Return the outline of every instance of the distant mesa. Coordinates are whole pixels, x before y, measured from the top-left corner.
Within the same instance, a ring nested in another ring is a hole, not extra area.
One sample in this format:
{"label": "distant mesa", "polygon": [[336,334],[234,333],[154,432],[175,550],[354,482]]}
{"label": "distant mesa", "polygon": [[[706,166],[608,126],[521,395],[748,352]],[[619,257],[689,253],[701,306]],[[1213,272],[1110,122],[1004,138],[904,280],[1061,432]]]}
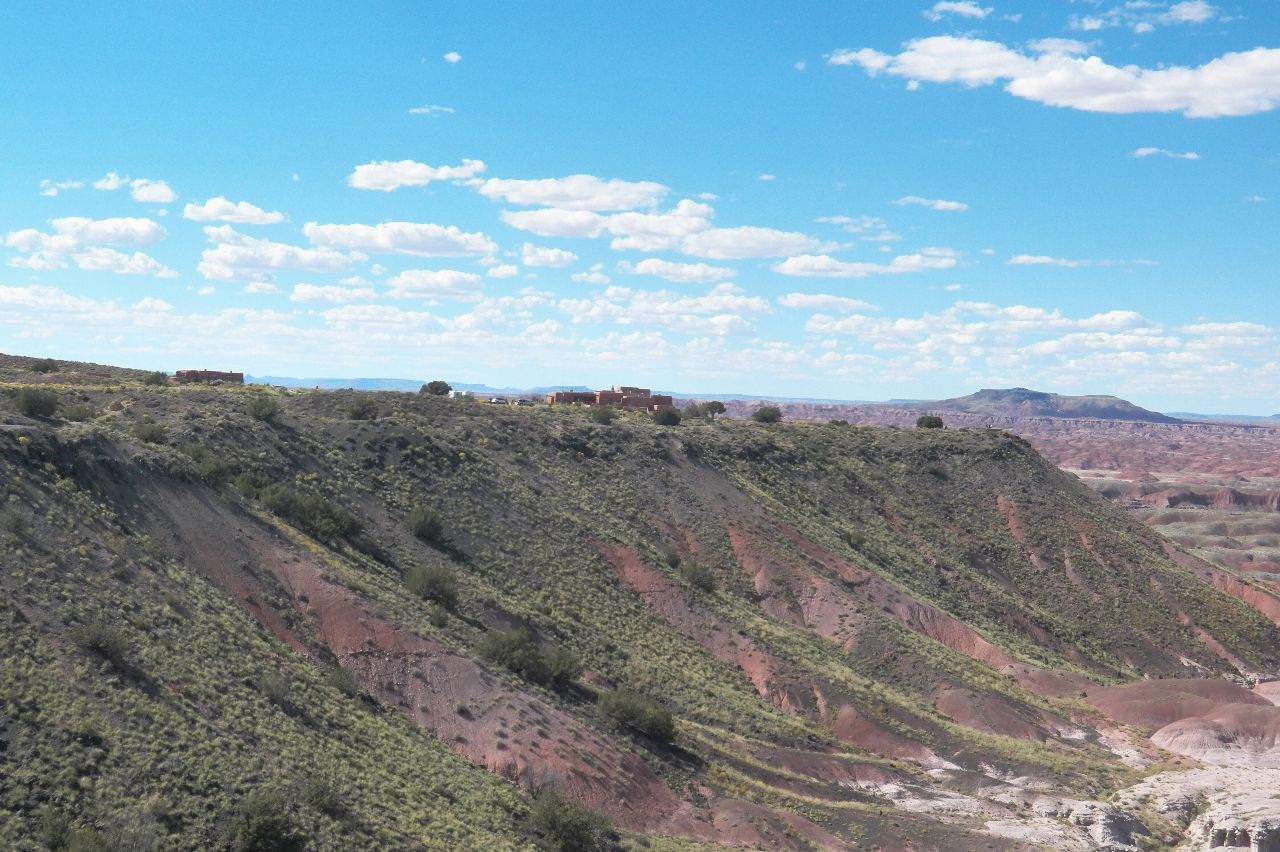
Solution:
{"label": "distant mesa", "polygon": [[1148,410],[1117,397],[1104,395],[1068,396],[1020,388],[1005,389],[982,389],[971,395],[928,403],[923,406],[932,410],[1015,418],[1037,417],[1080,418],[1174,424],[1183,422],[1176,418]]}

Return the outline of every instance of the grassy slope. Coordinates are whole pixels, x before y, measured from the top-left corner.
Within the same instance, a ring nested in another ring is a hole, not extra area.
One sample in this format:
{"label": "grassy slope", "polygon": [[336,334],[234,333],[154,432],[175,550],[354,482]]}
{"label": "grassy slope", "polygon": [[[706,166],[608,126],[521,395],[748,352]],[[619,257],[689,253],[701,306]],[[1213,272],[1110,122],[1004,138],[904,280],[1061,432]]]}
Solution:
{"label": "grassy slope", "polygon": [[[421,842],[496,848],[517,834],[524,803],[513,789],[466,763],[398,715],[341,694],[326,682],[325,666],[304,660],[258,629],[241,609],[137,528],[134,500],[148,478],[207,494],[247,519],[263,518],[297,537],[224,482],[249,471],[350,507],[366,527],[351,545],[320,548],[334,577],[398,624],[470,656],[487,627],[525,624],[544,640],[572,649],[597,678],[659,694],[684,721],[680,740],[699,760],[676,760],[601,724],[587,706],[496,672],[511,687],[530,691],[643,757],[678,793],[708,784],[725,794],[798,811],[853,842],[878,838],[875,797],[817,805],[722,746],[726,731],[774,745],[844,752],[819,712],[791,713],[762,698],[738,669],[709,654],[697,633],[656,613],[620,582],[594,543],[624,546],[682,590],[690,608],[774,654],[798,680],[820,681],[868,718],[965,766],[1009,767],[1085,792],[1114,784],[1124,772],[1098,748],[1049,738],[1044,743],[993,736],[955,723],[932,708],[939,683],[994,697],[1027,716],[1077,712],[1075,701],[1045,698],[874,610],[859,614],[854,652],[763,612],[725,532],[731,523],[769,535],[781,523],[918,600],[955,615],[1014,658],[1111,680],[1176,671],[1180,655],[1216,671],[1227,666],[1178,619],[1180,612],[1253,668],[1274,667],[1275,630],[1252,610],[1207,588],[1161,555],[1147,534],[1007,434],[976,432],[909,432],[829,426],[687,425],[671,431],[632,420],[596,427],[576,411],[516,410],[397,394],[377,394],[378,420],[353,422],[346,414],[354,394],[282,394],[275,424],[247,416],[248,391],[59,388],[63,401],[89,404],[98,416],[88,423],[35,422],[15,415],[0,440],[8,489],[4,578],[4,756],[22,770],[5,778],[0,840],[16,841],[45,802],[106,825],[122,821],[207,839],[247,791],[331,774],[344,791],[347,814],[339,819],[299,804],[294,815],[320,848]],[[445,618],[404,590],[400,577],[413,563],[449,565],[462,586],[459,615]],[[124,672],[67,639],[71,625],[118,619],[128,645]],[[422,504],[442,515],[449,545],[429,548],[403,532],[401,519]],[[711,569],[716,589],[691,588],[665,553],[670,548]],[[264,696],[263,677],[283,674],[292,716]],[[821,577],[831,570],[794,554],[785,571]],[[136,426],[149,419],[165,427],[161,443],[140,442]],[[852,758],[911,775],[913,769],[852,750]],[[1014,506],[1021,542],[998,503]],[[292,619],[288,600],[264,600]]]}

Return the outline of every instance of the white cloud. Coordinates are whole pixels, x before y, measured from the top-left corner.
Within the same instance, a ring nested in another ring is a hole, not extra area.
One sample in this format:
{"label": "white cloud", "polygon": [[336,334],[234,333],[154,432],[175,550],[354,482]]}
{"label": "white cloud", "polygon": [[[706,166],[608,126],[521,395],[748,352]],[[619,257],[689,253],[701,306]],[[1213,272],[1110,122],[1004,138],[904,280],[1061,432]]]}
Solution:
{"label": "white cloud", "polygon": [[40,182],[41,195],[47,197],[56,197],[62,191],[84,188],[85,181],[77,180],[53,181],[49,179],[45,179]]}
{"label": "white cloud", "polygon": [[1131,152],[1130,156],[1137,158],[1144,158],[1152,156],[1160,156],[1173,159],[1178,159],[1195,161],[1201,159],[1199,154],[1195,152],[1188,152],[1180,153],[1160,148],[1152,147],[1142,147]]}
{"label": "white cloud", "polygon": [[606,180],[590,175],[578,174],[566,177],[529,180],[512,180],[491,178],[478,185],[478,191],[488,198],[519,205],[553,207],[568,210],[614,211],[654,207],[668,191],[668,187],[652,182],[630,182],[617,179]]}
{"label": "white cloud", "polygon": [[1217,15],[1217,8],[1203,0],[1187,0],[1187,2],[1179,2],[1170,7],[1161,17],[1169,23],[1189,23],[1198,24],[1210,21]]}
{"label": "white cloud", "polygon": [[853,313],[879,310],[875,306],[861,300],[829,294],[810,294],[793,292],[778,298],[777,303],[787,308],[826,311],[844,313]]}
{"label": "white cloud", "polygon": [[71,254],[72,258],[80,269],[88,271],[103,271],[123,275],[147,275],[160,278],[177,278],[178,273],[162,264],[153,258],[141,252],[135,252],[130,255],[107,248],[90,248]]}
{"label": "white cloud", "polygon": [[624,262],[618,263],[618,272],[630,275],[651,275],[676,283],[712,284],[734,277],[738,273],[733,269],[700,263],[686,263],[670,262],[655,258],[647,258],[635,264]]}
{"label": "white cloud", "polygon": [[424,115],[432,117],[438,117],[442,115],[455,113],[455,109],[445,106],[433,104],[429,104],[421,106],[410,108],[407,113],[414,115]]}
{"label": "white cloud", "polygon": [[152,219],[127,217],[96,220],[83,217],[66,217],[52,220],[50,223],[59,234],[68,238],[76,245],[91,245],[142,246],[153,244],[166,236],[166,230]]}
{"label": "white cloud", "polygon": [[1272,110],[1280,103],[1280,49],[1259,48],[1226,54],[1195,68],[1171,65],[1148,69],[1132,65],[1112,66],[1095,56],[1081,57],[1051,52],[1032,57],[997,42],[951,36],[939,36],[910,41],[904,51],[894,56],[868,49],[835,51],[827,60],[834,65],[857,65],[873,76],[882,73],[934,83],[960,83],[972,88],[1006,80],[1005,90],[1014,96],[1054,106],[1109,113],[1180,112],[1193,119],[1247,115]]}
{"label": "white cloud", "polygon": [[1053,38],[1044,38],[1028,42],[1028,48],[1037,53],[1045,54],[1078,55],[1087,53],[1089,47],[1084,43],[1075,39]]}
{"label": "white cloud", "polygon": [[1267,197],[1259,195],[1253,195],[1249,196],[1246,196],[1244,200],[1251,203],[1264,203],[1268,200]]}
{"label": "white cloud", "polygon": [[797,277],[838,278],[860,278],[875,275],[891,275],[954,268],[958,262],[955,252],[949,249],[932,248],[922,250],[918,253],[895,257],[888,264],[840,261],[827,255],[802,255],[790,257],[773,267],[774,271],[784,275]]}
{"label": "white cloud", "polygon": [[462,59],[461,54],[455,51],[451,51],[444,54],[442,58],[446,62],[450,64],[458,64]]}
{"label": "white cloud", "polygon": [[411,160],[373,162],[357,166],[347,180],[348,186],[359,189],[390,192],[404,186],[425,186],[434,181],[448,180],[463,181],[474,178],[486,170],[486,164],[480,160],[464,159],[461,165],[433,167]]}
{"label": "white cloud", "polygon": [[765,174],[760,174],[757,179],[762,182],[772,182],[777,180],[777,175],[769,174]]}
{"label": "white cloud", "polygon": [[407,270],[388,280],[388,285],[392,288],[389,295],[394,298],[419,299],[433,299],[442,298],[466,301],[479,299],[483,292],[482,278],[477,274],[448,269],[442,270]]}
{"label": "white cloud", "polygon": [[225,225],[204,227],[205,234],[216,247],[204,251],[197,269],[208,280],[236,280],[263,281],[271,278],[274,272],[284,270],[323,272],[336,272],[346,270],[354,260],[363,259],[362,255],[346,254],[328,249],[309,249],[268,240],[251,238]]}
{"label": "white cloud", "polygon": [[610,278],[602,272],[605,265],[598,263],[591,266],[587,272],[571,274],[570,279],[576,282],[592,284],[610,284]]}
{"label": "white cloud", "polygon": [[558,304],[559,309],[570,317],[575,324],[609,322],[621,325],[654,325],[678,332],[719,336],[748,333],[753,328],[747,317],[770,313],[770,307],[764,299],[742,295],[738,288],[728,283],[717,285],[705,296],[686,296],[663,291],[639,291],[613,285],[587,299],[563,299]]}
{"label": "white cloud", "polygon": [[328,285],[315,285],[300,283],[295,285],[289,297],[291,301],[303,303],[314,303],[319,302],[343,304],[374,298],[375,292],[372,288]]}
{"label": "white cloud", "polygon": [[248,284],[242,288],[242,292],[253,295],[270,295],[279,293],[279,289],[276,285],[263,281],[256,281]]}
{"label": "white cloud", "polygon": [[940,0],[924,13],[930,20],[939,21],[947,15],[954,15],[974,19],[984,19],[994,11],[991,7],[981,7],[972,0],[960,0],[956,2],[949,2],[949,0]]}
{"label": "white cloud", "polygon": [[144,297],[132,306],[132,310],[154,312],[168,312],[173,310],[172,305],[158,298],[152,297]]}
{"label": "white cloud", "polygon": [[122,176],[112,170],[104,176],[93,183],[94,189],[102,191],[114,191],[128,185],[130,179]]}
{"label": "white cloud", "polygon": [[1012,257],[1007,261],[1007,265],[1024,266],[1053,266],[1063,268],[1077,268],[1094,266],[1105,267],[1130,265],[1151,266],[1156,265],[1154,261],[1144,259],[1118,260],[1107,259],[1101,260],[1088,260],[1066,259],[1045,255],[1018,254]]}
{"label": "white cloud", "polygon": [[519,273],[518,267],[512,264],[501,264],[494,266],[487,271],[486,276],[495,279],[507,279],[516,277]]}
{"label": "white cloud", "polygon": [[718,228],[703,230],[684,237],[680,244],[680,252],[691,256],[721,260],[787,256],[814,249],[818,246],[818,242],[803,234],[758,227],[744,226],[733,228]]}
{"label": "white cloud", "polygon": [[896,206],[922,206],[935,211],[944,212],[963,212],[969,210],[969,205],[963,202],[923,198],[918,196],[909,195],[891,202]]}
{"label": "white cloud", "polygon": [[178,196],[167,183],[161,180],[141,179],[134,179],[130,184],[132,198],[136,201],[147,203],[167,204],[177,200]]}
{"label": "white cloud", "polygon": [[189,220],[206,222],[215,221],[242,224],[251,224],[262,225],[282,222],[285,218],[283,213],[276,211],[268,212],[246,201],[234,203],[223,197],[219,196],[207,200],[202,204],[189,203],[184,206],[183,217]]}
{"label": "white cloud", "polygon": [[514,228],[546,237],[596,237],[604,230],[608,217],[586,210],[568,210],[557,208],[542,208],[528,211],[503,211],[499,218],[506,224]]}
{"label": "white cloud", "polygon": [[485,234],[477,232],[464,232],[455,226],[393,221],[376,225],[354,224],[321,224],[310,222],[304,225],[303,232],[313,245],[330,248],[427,257],[450,257],[487,256],[496,253],[497,245]]}
{"label": "white cloud", "polygon": [[556,248],[536,246],[527,242],[522,245],[521,253],[523,265],[530,267],[544,267],[559,268],[567,266],[577,260],[578,256],[571,252]]}

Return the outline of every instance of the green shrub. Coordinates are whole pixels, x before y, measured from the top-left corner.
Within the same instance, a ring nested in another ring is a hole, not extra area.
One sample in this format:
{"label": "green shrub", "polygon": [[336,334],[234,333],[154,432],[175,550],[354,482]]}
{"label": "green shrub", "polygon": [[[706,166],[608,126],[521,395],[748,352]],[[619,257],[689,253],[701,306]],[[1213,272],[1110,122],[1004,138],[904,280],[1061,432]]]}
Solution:
{"label": "green shrub", "polygon": [[602,852],[613,847],[611,828],[607,818],[577,803],[564,798],[559,792],[546,786],[535,795],[530,811],[529,826],[553,849],[562,852]]}
{"label": "green shrub", "polygon": [[770,424],[779,422],[782,418],[782,414],[781,409],[777,406],[763,406],[751,415],[751,419],[756,422]]}
{"label": "green shrub", "polygon": [[452,387],[447,382],[440,380],[433,380],[423,385],[420,390],[420,393],[438,396],[444,396],[452,391]]}
{"label": "green shrub", "polygon": [[607,425],[613,422],[617,416],[617,410],[611,406],[605,405],[598,405],[590,408],[588,416],[592,422],[603,425]]}
{"label": "green shrub", "polygon": [[144,422],[136,425],[134,429],[134,433],[137,438],[147,443],[162,443],[166,440],[167,434],[167,430],[163,424],[151,422]]}
{"label": "green shrub", "polygon": [[350,420],[371,420],[376,419],[377,413],[377,406],[374,400],[368,397],[361,396],[356,398],[347,408],[347,414]]}
{"label": "green shrub", "polygon": [[338,666],[326,672],[325,681],[329,686],[349,697],[355,697],[360,694],[361,688],[353,675],[345,668]]}
{"label": "green shrub", "polygon": [[456,577],[448,567],[441,565],[415,565],[410,568],[405,577],[405,586],[414,594],[426,600],[431,600],[450,610],[456,608],[458,600],[458,589]]}
{"label": "green shrub", "polygon": [[299,852],[306,848],[306,839],[294,823],[289,802],[281,793],[273,790],[259,790],[248,795],[229,819],[224,830],[225,847],[235,852]]}
{"label": "green shrub", "polygon": [[163,386],[168,384],[169,377],[166,373],[159,371],[154,371],[146,374],[142,379],[142,384],[150,386]]}
{"label": "green shrub", "polygon": [[543,650],[526,629],[507,632],[495,631],[484,635],[477,648],[480,655],[488,661],[503,666],[531,682],[546,685],[562,686],[581,674],[581,664],[571,653],[558,649]]}
{"label": "green shrub", "polygon": [[440,544],[443,540],[443,523],[438,514],[432,509],[428,507],[416,507],[409,513],[404,522],[407,530],[419,540],[433,544]]}
{"label": "green shrub", "polygon": [[276,399],[264,393],[254,394],[247,406],[247,413],[255,419],[264,422],[273,422],[281,409]]}
{"label": "green shrub", "polygon": [[299,710],[292,700],[290,683],[284,676],[277,674],[265,674],[258,680],[258,690],[265,698],[288,715],[293,716],[298,714]]}
{"label": "green shrub", "polygon": [[43,358],[32,363],[29,369],[33,372],[44,374],[58,372],[60,368],[59,364],[51,358]]}
{"label": "green shrub", "polygon": [[67,405],[62,407],[60,412],[61,416],[64,420],[75,422],[84,422],[96,418],[98,412],[92,406],[80,403]]}
{"label": "green shrub", "polygon": [[679,411],[672,407],[662,407],[655,410],[652,415],[654,423],[661,426],[677,426],[681,421],[681,415]]}
{"label": "green shrub", "polygon": [[641,733],[660,743],[672,743],[675,735],[674,719],[670,711],[663,705],[648,697],[627,689],[616,689],[601,694],[598,701],[598,709],[606,717],[623,726]]}
{"label": "green shrub", "polygon": [[57,409],[58,403],[57,395],[45,390],[24,387],[18,390],[14,397],[17,408],[24,415],[35,417],[51,417]]}
{"label": "green shrub", "polygon": [[695,588],[705,592],[714,591],[715,585],[714,575],[708,567],[702,564],[694,562],[685,562],[680,569],[680,573],[683,579]]}
{"label": "green shrub", "polygon": [[104,621],[94,621],[74,626],[67,631],[68,638],[75,644],[84,650],[95,654],[117,667],[124,666],[130,653],[130,645],[123,631],[119,628]]}
{"label": "green shrub", "polygon": [[360,531],[362,525],[352,514],[340,507],[335,506],[319,495],[296,492],[286,484],[276,483],[262,488],[257,493],[257,498],[268,510],[284,519],[313,538],[330,543],[354,535]]}
{"label": "green shrub", "polygon": [[339,787],[331,778],[320,774],[311,774],[298,786],[298,797],[301,802],[322,813],[336,817],[342,815],[346,809]]}
{"label": "green shrub", "polygon": [[945,423],[941,417],[928,415],[917,417],[916,424],[916,428],[927,429],[942,429]]}

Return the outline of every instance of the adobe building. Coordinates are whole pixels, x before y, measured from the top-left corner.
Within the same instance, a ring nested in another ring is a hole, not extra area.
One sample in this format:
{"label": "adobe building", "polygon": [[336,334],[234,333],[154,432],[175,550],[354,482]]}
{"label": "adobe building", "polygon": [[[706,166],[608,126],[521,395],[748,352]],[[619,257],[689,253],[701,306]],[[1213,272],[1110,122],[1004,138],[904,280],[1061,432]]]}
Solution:
{"label": "adobe building", "polygon": [[205,370],[178,370],[172,378],[172,381],[178,384],[190,384],[199,383],[215,385],[228,384],[244,384],[244,374],[239,372],[229,372]]}
{"label": "adobe building", "polygon": [[626,409],[635,409],[652,411],[661,408],[673,407],[673,398],[669,395],[653,395],[650,389],[630,386],[615,386],[611,390],[582,392],[574,391],[555,392],[547,395],[546,402],[551,405],[561,404],[608,405]]}

